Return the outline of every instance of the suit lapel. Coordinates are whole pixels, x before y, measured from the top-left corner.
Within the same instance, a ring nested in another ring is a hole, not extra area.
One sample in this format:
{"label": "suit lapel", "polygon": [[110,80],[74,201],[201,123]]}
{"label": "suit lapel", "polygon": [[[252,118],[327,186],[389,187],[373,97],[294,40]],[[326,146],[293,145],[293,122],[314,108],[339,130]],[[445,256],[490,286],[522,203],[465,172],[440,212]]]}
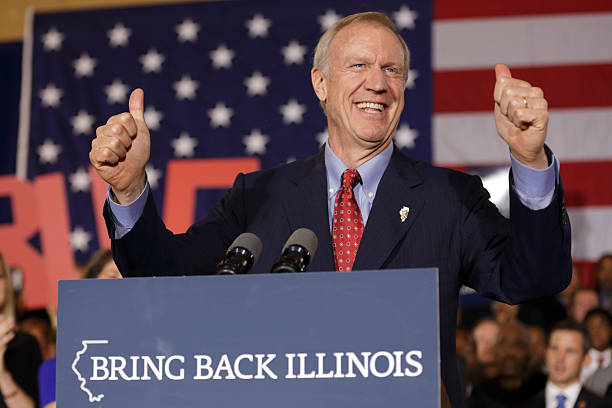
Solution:
{"label": "suit lapel", "polygon": [[331,245],[326,188],[327,184],[323,149],[320,153],[308,159],[289,176],[289,182],[288,191],[283,195],[283,200],[289,219],[291,231],[304,227],[312,230],[318,238],[318,249],[308,270],[313,271],[331,271],[335,269]]}
{"label": "suit lapel", "polygon": [[[379,184],[376,194],[358,250],[353,269],[378,269],[382,267],[392,251],[403,238],[417,217],[425,202],[422,193],[422,180],[414,168],[411,160],[395,149],[389,164]],[[407,207],[409,211],[405,220],[401,220],[400,211],[403,207]]]}

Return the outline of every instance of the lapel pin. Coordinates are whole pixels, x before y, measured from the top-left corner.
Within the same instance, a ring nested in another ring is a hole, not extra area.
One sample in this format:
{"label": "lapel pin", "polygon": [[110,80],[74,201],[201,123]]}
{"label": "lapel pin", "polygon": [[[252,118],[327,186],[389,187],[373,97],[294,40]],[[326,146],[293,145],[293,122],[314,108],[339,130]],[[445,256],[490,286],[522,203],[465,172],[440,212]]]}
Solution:
{"label": "lapel pin", "polygon": [[403,222],[407,219],[409,212],[409,208],[405,206],[403,206],[399,211],[401,222]]}

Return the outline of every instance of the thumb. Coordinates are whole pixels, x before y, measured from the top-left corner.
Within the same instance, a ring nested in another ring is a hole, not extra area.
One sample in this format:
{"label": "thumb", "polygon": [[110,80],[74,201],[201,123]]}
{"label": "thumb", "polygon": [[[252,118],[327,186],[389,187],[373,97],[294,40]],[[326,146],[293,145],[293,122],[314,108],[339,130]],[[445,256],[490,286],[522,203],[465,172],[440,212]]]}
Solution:
{"label": "thumb", "polygon": [[495,65],[495,69],[496,79],[497,80],[504,77],[508,78],[512,78],[510,70],[508,66],[504,64],[500,63],[499,63]]}
{"label": "thumb", "polygon": [[144,91],[138,87],[137,89],[133,90],[130,96],[129,101],[129,111],[136,120],[140,120],[144,121]]}

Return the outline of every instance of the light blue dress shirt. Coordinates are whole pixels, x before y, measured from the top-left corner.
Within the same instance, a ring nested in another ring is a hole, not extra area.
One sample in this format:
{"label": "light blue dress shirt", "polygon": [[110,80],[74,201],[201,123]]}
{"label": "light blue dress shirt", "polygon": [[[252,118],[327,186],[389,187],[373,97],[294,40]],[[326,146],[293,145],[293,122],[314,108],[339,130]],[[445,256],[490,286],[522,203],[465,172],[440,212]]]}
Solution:
{"label": "light blue dress shirt", "polygon": [[[559,179],[559,162],[556,156],[552,155],[551,165],[545,169],[539,170],[523,165],[510,154],[514,180],[513,188],[524,205],[533,210],[545,209],[553,199],[555,187]],[[362,179],[362,184],[358,184],[354,189],[355,196],[361,212],[365,226],[375,197],[378,185],[390,160],[393,150],[393,144],[389,144],[381,153],[361,165],[357,169]],[[148,197],[150,187],[148,181],[140,196],[131,203],[126,205],[121,205],[112,200],[110,186],[107,192],[107,197],[116,229],[115,239],[119,239],[129,232],[137,222],[142,213]],[[324,151],[327,180],[329,226],[331,230],[332,211],[336,195],[341,184],[342,173],[348,168],[331,149],[327,143]]]}

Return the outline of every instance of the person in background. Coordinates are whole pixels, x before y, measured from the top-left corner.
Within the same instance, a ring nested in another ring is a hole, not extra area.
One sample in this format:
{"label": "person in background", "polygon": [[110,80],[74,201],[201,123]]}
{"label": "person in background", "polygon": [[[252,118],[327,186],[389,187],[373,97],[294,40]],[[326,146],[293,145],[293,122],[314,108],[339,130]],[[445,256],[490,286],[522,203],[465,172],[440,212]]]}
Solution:
{"label": "person in background", "polygon": [[612,253],[607,253],[600,257],[596,265],[596,272],[597,286],[599,293],[601,307],[612,313]]}
{"label": "person in background", "polygon": [[483,380],[490,379],[496,377],[498,373],[498,367],[495,358],[495,348],[500,328],[499,323],[495,320],[489,318],[485,318],[475,325],[472,332],[472,337],[474,341],[477,367],[476,371],[477,375],[474,381],[478,383]]}
{"label": "person in background", "polygon": [[547,369],[545,363],[545,359],[547,347],[547,336],[546,331],[542,327],[534,325],[529,325],[528,328],[530,333],[531,345],[531,357],[529,370],[534,373],[538,372],[547,373]]}
{"label": "person in background", "polygon": [[501,326],[495,346],[495,359],[499,367],[499,373],[497,377],[484,381],[480,385],[476,386],[468,402],[468,408],[521,408],[526,407],[537,393],[544,389],[546,381],[546,376],[540,372],[530,373],[528,368],[531,357],[530,347],[531,343],[529,331],[525,325],[517,321]]}
{"label": "person in background", "polygon": [[[103,279],[122,278],[116,265],[112,258],[112,254],[110,250],[100,250],[91,257],[85,268],[83,276],[86,279]],[[53,358],[43,363],[38,374],[40,389],[40,405],[44,408],[56,408],[55,390],[56,378],[56,358]]]}
{"label": "person in background", "polygon": [[558,294],[557,298],[569,314],[570,308],[571,303],[575,293],[582,287],[582,272],[580,268],[576,265],[572,265],[572,277],[568,287]]}
{"label": "person in background", "polygon": [[0,406],[10,408],[33,408],[37,406],[38,398],[38,390],[37,373],[42,361],[42,355],[36,339],[31,335],[20,330],[16,330],[15,321],[15,300],[10,270],[2,254],[0,252]]}
{"label": "person in background", "polygon": [[591,339],[591,347],[588,352],[591,359],[590,363],[582,370],[581,378],[583,382],[585,381],[598,370],[609,366],[612,360],[612,316],[605,309],[597,308],[588,312],[584,320],[584,324],[588,331]]}
{"label": "person in background", "polygon": [[83,278],[88,279],[109,279],[122,278],[122,277],[117,266],[113,260],[111,250],[101,250],[92,255],[85,268]]}
{"label": "person in background", "polygon": [[549,374],[545,390],[537,395],[531,404],[531,408],[600,408],[612,406],[610,403],[592,393],[582,386],[580,381],[581,369],[587,365],[590,359],[587,351],[589,347],[589,336],[582,325],[570,320],[557,323],[552,329],[546,353],[546,363]]}
{"label": "person in background", "polygon": [[592,309],[598,308],[600,304],[599,295],[594,289],[588,288],[579,288],[574,295],[571,304],[569,314],[572,319],[578,323],[583,323],[586,315]]}
{"label": "person in background", "polygon": [[610,400],[611,407],[612,405],[612,363],[606,367],[599,369],[592,375],[591,375],[583,385],[590,391],[601,397],[604,397]]}
{"label": "person in background", "polygon": [[511,322],[517,321],[518,317],[519,309],[520,305],[512,305],[497,301],[491,301],[491,310],[495,319],[499,325],[505,325]]}
{"label": "person in background", "polygon": [[21,330],[30,334],[37,339],[42,355],[44,361],[55,357],[56,352],[55,331],[48,320],[38,317],[28,317],[21,322],[20,326]]}

